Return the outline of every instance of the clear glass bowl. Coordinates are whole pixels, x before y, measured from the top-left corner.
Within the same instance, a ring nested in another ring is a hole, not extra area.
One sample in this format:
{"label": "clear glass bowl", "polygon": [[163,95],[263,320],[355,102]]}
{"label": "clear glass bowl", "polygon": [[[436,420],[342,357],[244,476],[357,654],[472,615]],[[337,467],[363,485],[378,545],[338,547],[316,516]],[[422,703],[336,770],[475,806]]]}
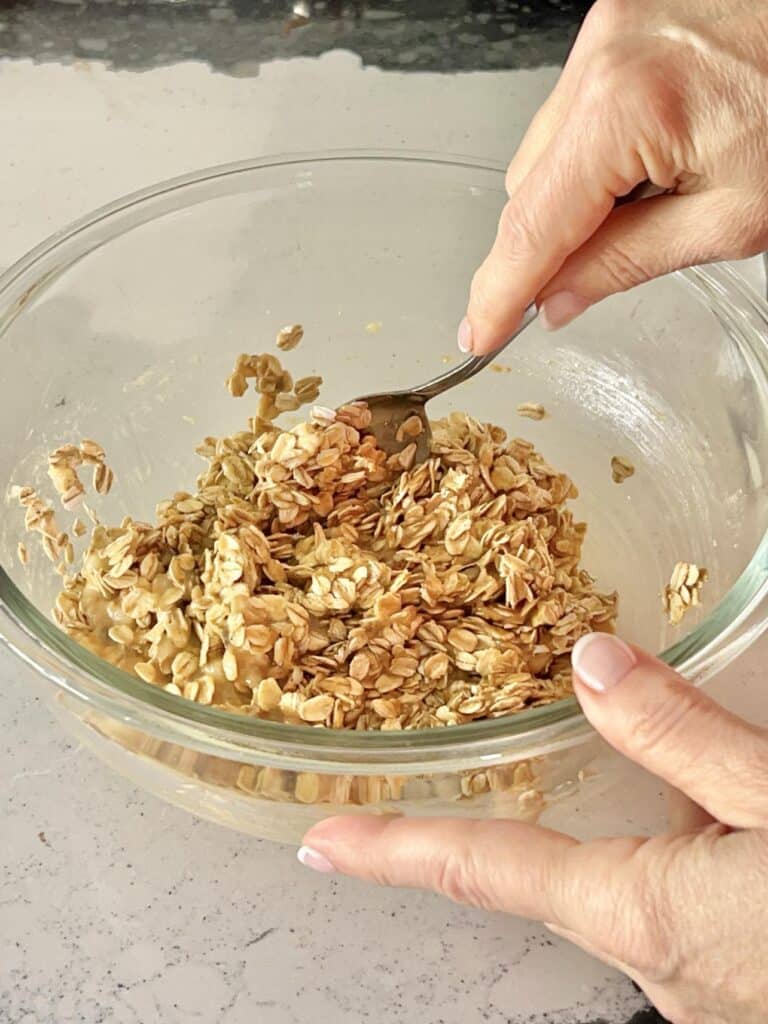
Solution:
{"label": "clear glass bowl", "polygon": [[[504,199],[503,172],[497,167],[419,155],[363,152],[266,159],[204,171],[124,199],[51,238],[0,278],[0,485],[6,495],[14,483],[46,486],[45,455],[59,443],[92,436],[105,446],[119,483],[98,509],[107,522],[129,514],[149,519],[156,501],[193,482],[199,465],[193,450],[200,437],[237,430],[252,409],[247,400],[233,401],[223,386],[237,352],[268,350],[283,323],[303,322],[306,339],[286,360],[295,375],[319,372],[327,379],[322,400],[330,406],[359,393],[421,382],[457,358],[454,339],[472,270],[485,252]],[[620,633],[662,655],[696,682],[722,668],[766,626],[768,490],[763,473],[768,463],[768,308],[725,266],[674,275],[600,304],[563,332],[548,336],[535,325],[500,360],[509,372],[489,371],[435,404],[434,415],[457,407],[534,440],[553,464],[571,474],[581,491],[576,510],[590,524],[583,562],[603,587],[621,591]],[[0,524],[0,628],[9,646],[37,669],[63,718],[86,745],[138,784],[201,815],[262,836],[296,841],[311,822],[330,813],[367,811],[537,817],[543,808],[576,787],[596,749],[595,738],[573,699],[508,718],[437,730],[367,734],[327,731],[256,721],[192,704],[124,674],[71,642],[49,620],[57,579],[32,538],[27,569],[15,560],[23,516],[9,497]],[[704,605],[675,630],[665,620],[659,594],[680,558],[709,567]],[[542,401],[551,415],[540,423],[518,419],[513,410],[522,401]],[[611,481],[610,457],[629,457],[637,473],[620,487]]]}

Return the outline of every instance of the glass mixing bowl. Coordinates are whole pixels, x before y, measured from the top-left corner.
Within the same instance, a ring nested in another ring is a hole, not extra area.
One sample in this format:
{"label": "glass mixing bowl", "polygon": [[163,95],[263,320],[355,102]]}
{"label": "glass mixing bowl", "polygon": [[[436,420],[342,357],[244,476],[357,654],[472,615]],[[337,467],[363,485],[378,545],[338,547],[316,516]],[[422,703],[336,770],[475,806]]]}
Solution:
{"label": "glass mixing bowl", "polygon": [[[103,521],[151,517],[156,501],[193,483],[199,464],[193,449],[202,436],[238,430],[253,407],[230,397],[223,384],[238,352],[270,350],[283,323],[303,322],[306,338],[285,360],[294,375],[323,374],[323,403],[331,406],[358,394],[419,383],[458,357],[454,339],[472,270],[484,255],[504,200],[503,169],[456,159],[364,152],[265,159],[203,171],[123,199],[50,238],[0,279],[0,485],[8,496],[0,527],[0,628],[9,647],[35,667],[63,718],[87,746],[141,786],[194,812],[257,835],[297,841],[308,824],[330,813],[361,811],[534,817],[582,781],[597,742],[574,700],[461,727],[399,733],[346,733],[258,721],[199,706],[128,676],[74,644],[49,619],[58,579],[32,537],[27,568],[15,560],[23,515],[9,494],[12,484],[32,484],[47,492],[46,453],[61,443],[91,436],[105,446],[119,483],[97,506]],[[534,325],[499,360],[508,373],[487,371],[436,403],[434,415],[459,408],[527,437],[579,484],[578,514],[590,524],[583,560],[602,588],[620,590],[620,634],[657,652],[696,682],[721,669],[766,625],[768,413],[768,308],[726,266],[680,273],[601,303],[564,331],[549,336]],[[709,568],[703,604],[674,629],[666,621],[659,595],[679,559]],[[628,457],[637,473],[620,487],[611,480],[611,456]],[[542,402],[550,415],[540,422],[517,419],[515,408],[524,401]]]}

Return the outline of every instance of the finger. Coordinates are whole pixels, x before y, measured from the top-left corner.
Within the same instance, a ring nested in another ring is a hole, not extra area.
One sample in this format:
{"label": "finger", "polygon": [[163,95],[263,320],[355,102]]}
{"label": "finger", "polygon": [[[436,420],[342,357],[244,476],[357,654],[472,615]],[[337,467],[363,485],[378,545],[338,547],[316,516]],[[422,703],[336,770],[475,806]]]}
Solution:
{"label": "finger", "polygon": [[654,865],[668,856],[667,839],[624,838],[600,840],[582,844],[565,835],[521,822],[345,816],[326,820],[308,831],[298,858],[306,865],[321,870],[332,870],[384,885],[423,888],[484,909],[503,911],[535,919],[577,935],[602,957],[634,965],[650,963],[659,966],[667,947],[653,903],[656,895]]}
{"label": "finger", "polygon": [[[493,910],[499,910],[580,930],[584,912],[580,901],[590,887],[605,888],[608,874],[629,860],[643,839],[616,839],[585,845],[564,834],[521,822],[402,817],[344,816],[325,820],[309,830],[304,838],[305,848],[323,856],[336,871],[385,885],[433,890],[458,902]],[[595,892],[591,895],[596,908],[600,902]],[[581,853],[589,845],[590,856]],[[302,863],[308,856],[300,853]]]}
{"label": "finger", "polygon": [[552,91],[533,118],[508,168],[505,181],[507,193],[511,197],[533,168],[549,145],[553,138],[563,125],[573,102],[584,60],[584,47],[579,41],[579,37]]}
{"label": "finger", "polygon": [[564,72],[550,95],[534,116],[507,170],[505,180],[507,195],[511,198],[550,144],[557,131],[564,122],[571,99],[570,94],[566,94],[566,84],[563,80]]}
{"label": "finger", "polygon": [[569,257],[539,295],[540,320],[547,329],[557,329],[599,300],[675,270],[732,255],[744,245],[744,234],[737,218],[729,217],[724,208],[725,196],[714,193],[661,196],[621,207],[613,211],[590,239]]}
{"label": "finger", "polygon": [[570,848],[578,845],[576,840],[565,835],[518,822],[394,817],[340,817],[328,819],[313,827],[304,837],[304,844],[327,857],[337,871],[384,885],[430,889],[457,901],[489,909],[503,910],[531,918],[560,921],[560,912],[551,897],[555,876],[563,873],[562,859]]}
{"label": "finger", "polygon": [[664,191],[676,186],[687,165],[685,109],[675,77],[669,73],[669,62],[674,60],[674,47],[641,35],[621,32],[594,48],[584,66],[567,115],[516,186],[503,211],[491,251],[473,278],[467,312],[459,331],[459,346],[478,355],[493,351],[506,341],[521,319],[522,312],[563,266],[565,260],[591,237],[613,209],[614,201],[647,179]]}
{"label": "finger", "polygon": [[596,116],[584,111],[569,118],[569,127],[556,135],[504,207],[492,249],[472,280],[462,347],[480,355],[494,350],[508,338],[521,318],[523,310],[560,269],[568,256],[592,235],[612,210],[616,196],[623,195],[648,176],[636,149],[624,135],[617,115],[618,128],[607,133]]}
{"label": "finger", "polygon": [[607,634],[595,633],[579,639],[572,654],[575,692],[587,717],[604,738],[625,755],[679,789],[719,821],[738,828],[768,827],[768,733],[726,711],[663,663]]}

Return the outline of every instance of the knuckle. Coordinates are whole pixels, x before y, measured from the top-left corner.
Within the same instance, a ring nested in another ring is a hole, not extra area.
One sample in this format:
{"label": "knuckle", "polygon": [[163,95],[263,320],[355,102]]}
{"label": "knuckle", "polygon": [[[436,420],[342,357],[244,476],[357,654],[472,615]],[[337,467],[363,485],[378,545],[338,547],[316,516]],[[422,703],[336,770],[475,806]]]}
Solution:
{"label": "knuckle", "polygon": [[595,260],[602,276],[610,286],[612,291],[625,291],[647,280],[653,275],[650,267],[642,263],[633,255],[616,244],[612,243],[605,246],[595,254]]}
{"label": "knuckle", "polygon": [[436,888],[439,892],[458,903],[470,903],[467,876],[463,862],[454,853],[447,853],[442,859],[438,868],[436,880]]}
{"label": "knuckle", "polygon": [[492,277],[494,273],[507,273],[510,266],[528,268],[543,251],[549,255],[553,263],[559,266],[576,246],[581,238],[574,231],[569,221],[565,220],[558,224],[554,233],[541,222],[542,208],[533,209],[524,207],[521,202],[514,199],[507,202],[501,215],[494,247],[485,269]]}
{"label": "knuckle", "polygon": [[461,852],[450,851],[443,855],[438,866],[435,889],[457,903],[470,905],[489,910],[494,909],[485,891],[473,860],[470,848],[465,847]]}
{"label": "knuckle", "polygon": [[657,184],[671,188],[676,182],[676,172],[689,164],[686,155],[694,150],[687,129],[686,105],[682,100],[677,66],[681,60],[673,61],[662,54],[637,60],[632,79],[632,85],[635,104],[647,114],[644,124],[645,128],[640,134],[649,176]]}
{"label": "knuckle", "polygon": [[491,867],[479,852],[484,848],[487,834],[496,831],[490,823],[481,819],[469,820],[453,840],[434,850],[433,863],[429,867],[429,875],[434,881],[434,889],[458,903],[467,904],[488,910],[499,909],[498,884],[494,879]]}
{"label": "knuckle", "polygon": [[529,215],[517,203],[508,202],[503,209],[499,223],[497,237],[497,246],[502,256],[508,261],[519,262],[528,258],[530,254],[536,252],[542,241],[540,233],[536,228]]}
{"label": "knuckle", "polygon": [[686,721],[693,712],[705,713],[698,692],[691,686],[686,685],[673,688],[667,685],[662,687],[660,697],[652,702],[648,702],[639,712],[632,724],[632,729],[629,734],[628,745],[635,754],[644,755],[662,748],[674,747],[674,742],[679,732],[685,728]]}
{"label": "knuckle", "polygon": [[633,133],[641,140],[646,133],[641,125],[651,126],[650,138],[664,140],[669,144],[681,139],[685,122],[684,106],[681,102],[678,65],[679,58],[667,48],[650,47],[636,36],[628,36],[612,39],[597,47],[590,59],[584,80],[584,95],[593,121],[601,126],[605,124],[606,110],[619,108],[634,119],[636,110],[643,113],[642,122],[633,129]]}

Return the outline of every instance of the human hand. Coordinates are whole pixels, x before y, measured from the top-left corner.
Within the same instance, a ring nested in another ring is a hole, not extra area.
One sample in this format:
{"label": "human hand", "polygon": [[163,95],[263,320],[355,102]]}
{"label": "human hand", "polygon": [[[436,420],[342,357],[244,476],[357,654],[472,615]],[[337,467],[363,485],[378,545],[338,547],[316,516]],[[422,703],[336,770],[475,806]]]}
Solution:
{"label": "human hand", "polygon": [[309,829],[299,859],[319,871],[337,871],[387,885],[428,888],[460,902],[532,918],[632,977],[672,1024],[764,1024],[768,1017],[768,747],[768,734],[728,713],[662,663],[606,634],[594,633],[578,641],[573,655],[575,692],[590,722],[616,749],[670,783],[681,795],[670,832],[650,838],[613,838],[581,843],[566,835],[520,822],[372,817],[331,818]]}
{"label": "human hand", "polygon": [[[498,348],[516,326],[525,307],[536,298],[544,327],[558,328],[602,298],[678,268],[715,260],[747,257],[768,248],[768,6],[765,0],[598,0],[588,14],[556,86],[530,126],[507,172],[507,201],[492,250],[473,278],[467,314],[459,329],[459,346],[478,355]],[[615,200],[646,180],[672,193],[614,209]]]}

